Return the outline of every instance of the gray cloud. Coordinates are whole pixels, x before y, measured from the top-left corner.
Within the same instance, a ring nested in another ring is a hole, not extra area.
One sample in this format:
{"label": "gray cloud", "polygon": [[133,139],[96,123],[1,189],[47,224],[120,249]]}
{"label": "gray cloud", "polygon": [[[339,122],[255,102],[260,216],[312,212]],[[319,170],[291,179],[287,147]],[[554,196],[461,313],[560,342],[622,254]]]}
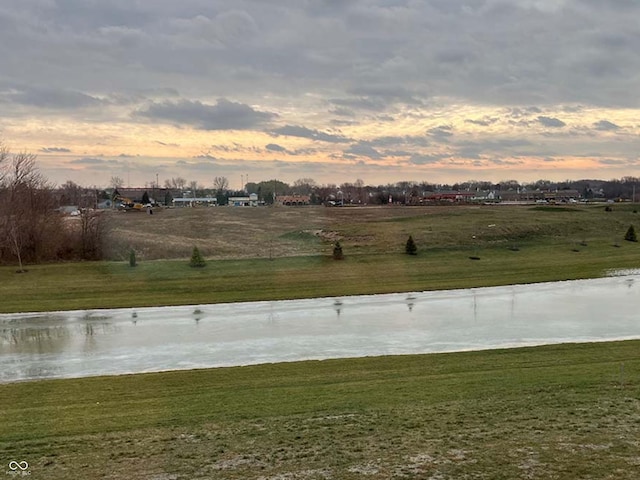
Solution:
{"label": "gray cloud", "polygon": [[67,110],[71,110],[98,106],[104,102],[101,99],[76,91],[61,89],[41,87],[22,87],[0,95],[0,99],[6,102],[39,108]]}
{"label": "gray cloud", "polygon": [[347,155],[348,154],[367,157],[373,159],[380,159],[384,156],[374,148],[367,142],[361,142],[352,145],[344,151]]}
{"label": "gray cloud", "polygon": [[450,137],[454,135],[453,132],[453,127],[449,125],[441,125],[436,127],[432,128],[427,131],[428,135],[440,141],[445,141]]}
{"label": "gray cloud", "polygon": [[469,140],[460,140],[452,144],[458,156],[469,158],[478,158],[483,155],[510,155],[514,156],[532,154],[534,153],[534,149],[542,150],[542,147],[535,145],[527,139],[521,138],[497,137],[492,136],[488,138]]}
{"label": "gray cloud", "polygon": [[286,152],[287,150],[286,148],[281,146],[277,144],[270,143],[265,146],[265,149],[269,151],[278,152]]}
{"label": "gray cloud", "polygon": [[438,154],[415,154],[410,157],[409,162],[415,165],[421,165],[436,164],[440,162],[444,159],[452,157],[451,155],[445,154],[442,155]]}
{"label": "gray cloud", "polygon": [[561,128],[566,126],[566,123],[556,118],[544,116],[538,116],[537,121],[541,124],[546,127],[555,128]]}
{"label": "gray cloud", "polygon": [[465,123],[467,123],[482,126],[489,126],[497,122],[498,120],[497,118],[485,117],[481,119],[465,119]]}
{"label": "gray cloud", "polygon": [[70,149],[59,147],[44,147],[40,149],[40,152],[47,153],[70,153],[71,151]]}
{"label": "gray cloud", "polygon": [[[295,94],[331,90],[329,97],[365,108],[380,108],[398,102],[417,105],[432,97],[451,97],[501,105],[580,103],[591,105],[637,105],[639,101],[627,94],[637,83],[640,63],[636,53],[640,43],[635,19],[640,15],[638,2],[560,1],[556,2],[525,0],[397,2],[381,1],[257,2],[246,0],[128,2],[124,0],[101,2],[27,0],[3,4],[0,13],[0,54],[3,59],[3,76],[19,85],[32,85],[43,71],[50,86],[84,92],[127,91],[142,83],[152,88],[169,87],[188,92],[193,99],[210,93],[213,84],[217,95],[241,98],[254,94],[258,80],[261,91]],[[562,32],[562,42],[557,42],[557,32]]]}
{"label": "gray cloud", "polygon": [[598,162],[599,163],[603,165],[616,166],[621,165],[625,165],[634,164],[635,162],[631,160],[617,159],[599,159]]}
{"label": "gray cloud", "polygon": [[[206,160],[216,161],[220,160],[216,157],[208,153],[204,153],[193,157],[195,159]],[[198,162],[198,164],[203,165],[211,165],[211,163]]]}
{"label": "gray cloud", "polygon": [[197,101],[182,100],[175,102],[168,101],[160,103],[153,103],[146,108],[134,112],[135,116],[142,117],[179,124],[187,124],[203,130],[244,130],[259,127],[277,116],[273,113],[258,111],[247,105],[230,101],[225,99],[219,99],[215,105],[210,105]]}
{"label": "gray cloud", "polygon": [[359,123],[360,122],[345,120],[340,120],[334,119],[329,122],[333,126],[340,127],[358,125]]}
{"label": "gray cloud", "polygon": [[368,142],[373,146],[378,147],[410,146],[420,146],[424,147],[429,146],[431,142],[424,136],[406,135],[408,136],[386,136],[378,137]]}
{"label": "gray cloud", "polygon": [[318,130],[306,128],[302,126],[287,125],[274,130],[271,133],[275,135],[280,135],[304,138],[331,143],[346,143],[352,140],[340,134],[333,134],[322,132]]}
{"label": "gray cloud", "polygon": [[[434,143],[446,143],[448,152],[476,157],[491,152],[497,157],[515,153],[548,155],[598,152],[606,158],[618,158],[638,149],[637,135],[597,135],[627,124],[612,113],[598,114],[607,119],[587,126],[579,137],[560,118],[582,108],[592,113],[599,107],[640,108],[640,97],[631,95],[640,80],[640,37],[637,29],[640,1],[605,2],[596,0],[431,0],[423,2],[396,0],[337,0],[257,2],[253,0],[158,0],[154,2],[60,0],[24,0],[0,4],[0,98],[6,117],[25,121],[57,113],[62,123],[72,115],[91,121],[126,122],[125,110],[135,111],[136,122],[166,122],[205,130],[252,129],[331,143],[363,149],[356,134],[325,129],[330,125],[347,126],[352,118],[363,125],[372,120],[396,133],[395,120],[415,119],[417,125],[445,123],[449,107],[498,107],[504,116],[494,122],[524,136],[535,135],[537,144],[520,146],[476,135],[471,145],[462,125],[454,131],[439,129],[415,136],[390,135],[369,141],[368,147],[382,156],[394,152],[413,153]],[[468,113],[467,125],[490,126],[495,118]],[[282,130],[270,123],[277,118],[273,112],[283,112],[277,122]],[[211,98],[235,98],[211,104]],[[50,140],[31,141],[31,145],[47,144]],[[4,130],[9,120],[0,118]]]}
{"label": "gray cloud", "polygon": [[621,128],[617,125],[613,123],[606,120],[601,120],[595,123],[594,122],[594,127],[596,130],[605,131],[614,131],[619,129]]}
{"label": "gray cloud", "polygon": [[355,116],[355,112],[352,110],[348,108],[342,107],[337,107],[328,112],[334,115],[342,116],[351,117]]}
{"label": "gray cloud", "polygon": [[109,159],[90,157],[85,157],[73,160],[68,163],[75,165],[82,165],[98,167],[103,166],[112,166],[121,164],[118,161]]}

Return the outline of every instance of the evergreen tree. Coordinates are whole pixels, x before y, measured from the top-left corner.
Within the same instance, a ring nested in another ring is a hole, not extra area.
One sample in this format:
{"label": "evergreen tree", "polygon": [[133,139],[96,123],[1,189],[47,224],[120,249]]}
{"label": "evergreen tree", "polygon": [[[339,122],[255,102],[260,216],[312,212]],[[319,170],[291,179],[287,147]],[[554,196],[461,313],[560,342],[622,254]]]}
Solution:
{"label": "evergreen tree", "polygon": [[197,247],[194,247],[193,250],[189,265],[192,267],[197,267],[197,268],[206,266],[205,265],[205,261],[201,254],[200,253]]}
{"label": "evergreen tree", "polygon": [[416,255],[417,253],[417,247],[411,235],[410,235],[406,243],[405,248],[405,253],[409,255]]}
{"label": "evergreen tree", "polygon": [[129,263],[130,267],[135,267],[137,264],[136,255],[134,250],[132,248],[129,253]]}
{"label": "evergreen tree", "polygon": [[142,204],[146,205],[146,204],[150,203],[150,201],[149,196],[147,191],[146,190],[143,194],[142,199]]}
{"label": "evergreen tree", "polygon": [[336,260],[340,260],[344,259],[344,257],[341,245],[340,245],[339,241],[336,241],[333,250],[333,259]]}
{"label": "evergreen tree", "polygon": [[634,228],[632,224],[627,231],[625,235],[625,240],[633,242],[638,242],[637,236]]}

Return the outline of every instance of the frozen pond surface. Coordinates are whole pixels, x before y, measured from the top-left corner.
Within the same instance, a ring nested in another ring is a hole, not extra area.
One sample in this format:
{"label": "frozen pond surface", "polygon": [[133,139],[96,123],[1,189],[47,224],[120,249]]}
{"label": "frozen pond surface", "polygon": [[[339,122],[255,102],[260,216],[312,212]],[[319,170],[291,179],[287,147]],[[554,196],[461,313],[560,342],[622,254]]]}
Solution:
{"label": "frozen pond surface", "polygon": [[532,345],[640,338],[640,274],[588,280],[461,290],[303,300],[172,307],[0,315],[0,383],[34,379],[90,376],[317,359],[474,350]]}

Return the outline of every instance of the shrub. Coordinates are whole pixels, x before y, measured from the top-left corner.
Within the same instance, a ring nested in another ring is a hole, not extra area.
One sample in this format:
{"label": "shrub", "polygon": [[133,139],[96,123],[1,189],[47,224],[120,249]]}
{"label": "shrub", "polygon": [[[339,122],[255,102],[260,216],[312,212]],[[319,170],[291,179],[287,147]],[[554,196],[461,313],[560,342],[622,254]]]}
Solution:
{"label": "shrub", "polygon": [[197,247],[194,247],[193,250],[189,265],[192,267],[198,268],[206,266],[205,265],[205,261],[201,254],[200,253]]}
{"label": "shrub", "polygon": [[605,209],[606,212],[611,212],[613,210],[610,206],[606,206]]}
{"label": "shrub", "polygon": [[340,241],[336,241],[333,250],[333,255],[332,255],[334,260],[340,260],[344,259],[344,256],[342,248],[339,242]]}
{"label": "shrub", "polygon": [[406,243],[405,248],[405,253],[409,255],[416,255],[417,253],[417,247],[411,235],[410,235]]}
{"label": "shrub", "polygon": [[129,253],[129,263],[130,267],[135,267],[137,264],[136,255],[134,250],[132,248]]}
{"label": "shrub", "polygon": [[625,235],[625,240],[633,242],[638,242],[637,236],[634,228],[632,224],[628,229]]}

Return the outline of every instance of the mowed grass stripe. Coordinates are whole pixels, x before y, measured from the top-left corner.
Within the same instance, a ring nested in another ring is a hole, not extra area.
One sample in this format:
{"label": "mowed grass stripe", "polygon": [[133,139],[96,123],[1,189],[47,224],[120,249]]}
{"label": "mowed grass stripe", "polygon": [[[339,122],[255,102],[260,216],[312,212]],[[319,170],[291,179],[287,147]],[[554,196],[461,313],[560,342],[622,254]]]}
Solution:
{"label": "mowed grass stripe", "polygon": [[[565,243],[521,247],[521,251],[511,251],[503,247],[487,247],[477,250],[467,248],[423,250],[415,257],[399,254],[372,254],[348,255],[344,261],[335,261],[325,256],[297,257],[276,259],[226,260],[209,261],[204,269],[192,269],[183,261],[172,260],[145,262],[134,268],[122,263],[104,262],[30,266],[27,274],[15,274],[11,267],[0,267],[2,301],[0,311],[7,312],[105,308],[269,300],[491,286],[598,277],[604,275],[607,269],[640,267],[640,245],[627,242],[617,249],[606,242],[593,242],[576,253]],[[481,260],[473,261],[468,258],[475,255]]]}
{"label": "mowed grass stripe", "polygon": [[496,351],[336,360],[123,376],[0,385],[0,456],[28,458],[33,471],[54,479],[78,478],[76,470],[84,464],[83,478],[99,478],[108,472],[114,479],[174,474],[194,478],[259,478],[327,468],[334,478],[360,478],[353,472],[363,465],[377,466],[367,478],[402,478],[398,469],[408,468],[409,479],[438,473],[455,478],[472,475],[478,478],[518,478],[530,455],[536,455],[537,478],[600,478],[614,470],[618,478],[633,478],[637,433],[640,423],[640,341],[594,344],[564,345]]}

